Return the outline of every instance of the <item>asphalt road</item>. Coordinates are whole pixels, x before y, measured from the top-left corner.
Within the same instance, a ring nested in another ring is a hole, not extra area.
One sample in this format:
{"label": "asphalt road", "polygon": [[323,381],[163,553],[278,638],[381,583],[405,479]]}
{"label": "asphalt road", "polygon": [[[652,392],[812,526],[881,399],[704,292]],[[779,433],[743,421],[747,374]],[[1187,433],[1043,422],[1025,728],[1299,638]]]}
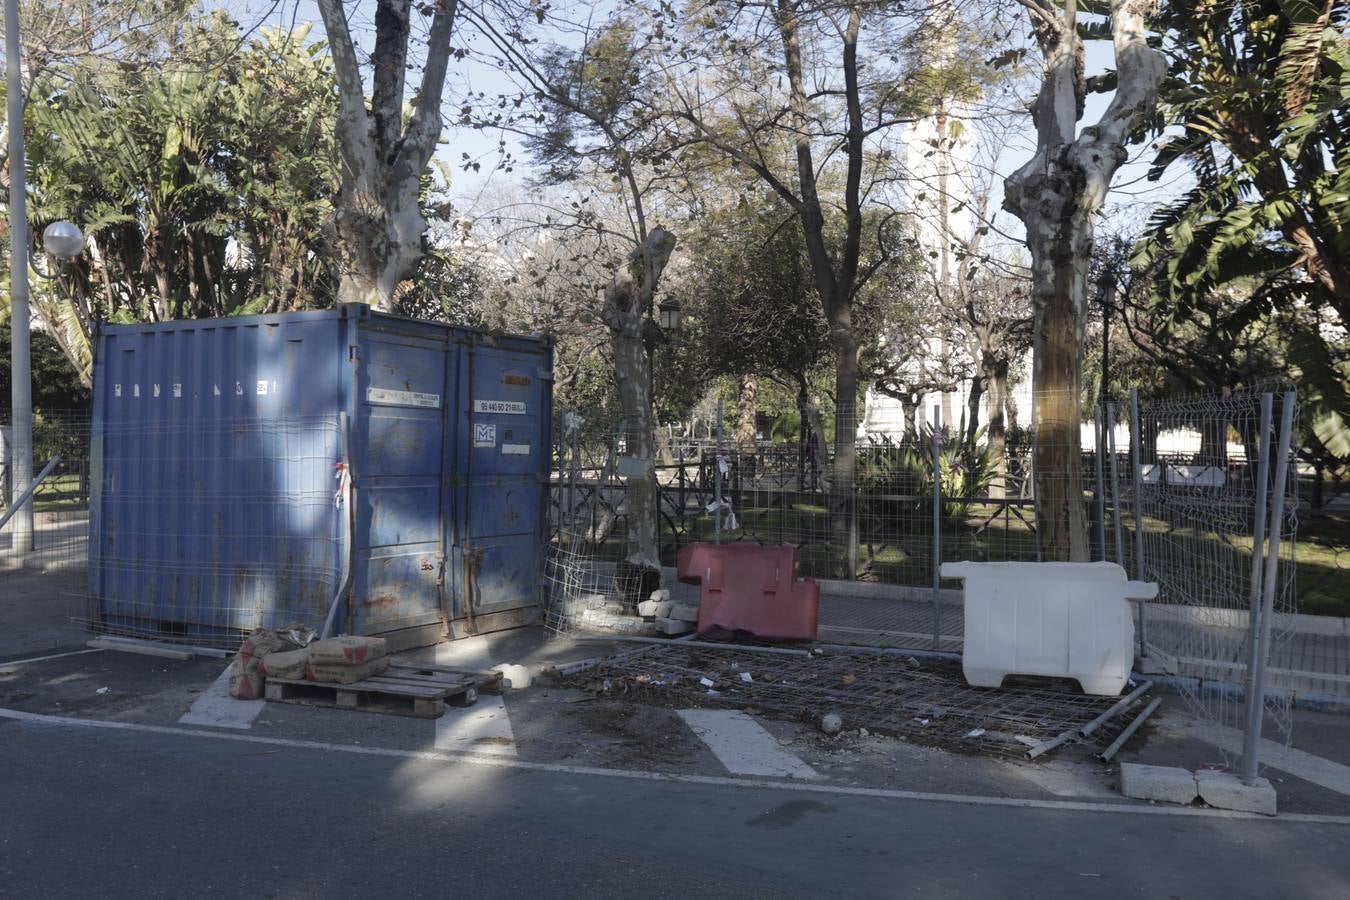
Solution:
{"label": "asphalt road", "polygon": [[403,756],[377,756],[178,735],[0,720],[0,891],[22,897],[625,897],[1280,898],[1350,897],[1350,827],[1343,825],[971,805],[503,768]]}

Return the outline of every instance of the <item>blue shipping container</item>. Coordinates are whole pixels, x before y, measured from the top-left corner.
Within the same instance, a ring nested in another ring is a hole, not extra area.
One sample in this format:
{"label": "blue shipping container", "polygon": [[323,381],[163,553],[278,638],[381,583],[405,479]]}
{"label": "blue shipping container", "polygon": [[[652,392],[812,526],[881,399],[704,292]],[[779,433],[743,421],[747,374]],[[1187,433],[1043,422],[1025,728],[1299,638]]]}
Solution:
{"label": "blue shipping container", "polygon": [[[228,645],[253,629],[299,621],[319,629],[337,598],[337,632],[386,635],[399,647],[431,643],[450,632],[484,631],[530,621],[538,615],[547,532],[552,390],[552,347],[545,339],[503,336],[387,315],[354,304],[327,311],[105,327],[99,335],[94,376],[90,586],[102,628]],[[341,502],[344,468],[351,480],[350,503]]]}

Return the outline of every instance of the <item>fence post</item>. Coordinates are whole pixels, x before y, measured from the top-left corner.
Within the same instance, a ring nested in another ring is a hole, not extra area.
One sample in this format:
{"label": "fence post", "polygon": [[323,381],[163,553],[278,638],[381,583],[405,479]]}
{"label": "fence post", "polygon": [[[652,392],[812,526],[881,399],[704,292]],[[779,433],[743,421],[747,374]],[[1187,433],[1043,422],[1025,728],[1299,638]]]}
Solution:
{"label": "fence post", "polygon": [[714,518],[714,543],[720,545],[722,513],[722,472],[723,462],[722,451],[723,429],[723,401],[719,397],[717,409],[716,444],[714,462],[715,505]]}
{"label": "fence post", "polygon": [[1278,570],[1289,462],[1293,414],[1297,396],[1291,391],[1284,394],[1279,448],[1277,454],[1274,488],[1270,499],[1271,517],[1269,524],[1269,541],[1266,554],[1258,644],[1255,661],[1256,665],[1249,684],[1249,709],[1254,697],[1258,713],[1256,721],[1248,721],[1244,738],[1243,769],[1242,777],[1248,784],[1248,771],[1252,779],[1256,778],[1257,757],[1264,706],[1264,693],[1266,669],[1270,651],[1270,637],[1274,600],[1278,579]]}
{"label": "fence post", "polygon": [[1106,503],[1105,498],[1105,481],[1103,469],[1103,458],[1106,445],[1105,406],[1097,406],[1094,432],[1095,436],[1094,454],[1095,458],[1097,525],[1098,546],[1101,560],[1107,559],[1105,532]]}
{"label": "fence post", "polygon": [[933,411],[932,455],[933,473],[933,493],[932,580],[933,636],[933,650],[939,650],[940,626],[940,588],[941,542],[940,528],[941,520],[941,481],[940,454],[942,439],[940,429],[940,408],[935,405]]}
{"label": "fence post", "polygon": [[12,454],[11,430],[10,426],[0,426],[0,503],[6,507],[11,506],[12,496],[11,490]]}
{"label": "fence post", "polygon": [[[1144,520],[1142,504],[1144,485],[1141,464],[1141,454],[1142,432],[1140,428],[1140,409],[1137,389],[1132,389],[1130,394],[1131,404],[1131,427],[1130,438],[1131,446],[1135,552],[1135,580],[1146,581],[1144,549]],[[1147,656],[1147,601],[1139,601],[1139,638],[1142,656]]]}
{"label": "fence post", "polygon": [[[1123,533],[1119,501],[1120,492],[1115,431],[1116,426],[1115,403],[1111,402],[1106,405],[1106,442],[1110,456],[1110,469],[1112,496],[1112,518],[1116,560],[1122,568],[1126,568],[1126,559],[1124,553]],[[1139,601],[1141,610],[1143,601]]]}
{"label": "fence post", "polygon": [[1263,691],[1258,694],[1254,681],[1256,673],[1261,630],[1262,576],[1268,498],[1270,433],[1272,418],[1273,396],[1265,392],[1261,399],[1261,413],[1257,478],[1254,496],[1253,546],[1250,571],[1248,649],[1246,729],[1243,747],[1241,777],[1244,783],[1252,784],[1257,776],[1257,758],[1256,749],[1260,734],[1264,708]]}

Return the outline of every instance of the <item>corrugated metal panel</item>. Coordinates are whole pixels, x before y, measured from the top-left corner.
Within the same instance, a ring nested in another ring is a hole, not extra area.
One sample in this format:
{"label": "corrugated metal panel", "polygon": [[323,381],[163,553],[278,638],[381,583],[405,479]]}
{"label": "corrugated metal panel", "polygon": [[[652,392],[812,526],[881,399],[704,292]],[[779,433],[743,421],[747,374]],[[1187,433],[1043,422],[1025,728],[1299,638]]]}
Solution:
{"label": "corrugated metal panel", "polygon": [[[474,596],[473,614],[538,603],[546,531],[552,352],[545,341],[506,338],[375,314],[357,306],[322,312],[106,328],[100,337],[95,376],[94,474],[90,581],[105,627],[225,641],[258,626],[274,627],[297,620],[319,627],[339,586],[345,514],[334,505],[334,466],[348,445],[355,507],[351,591],[339,622],[358,634],[438,625],[470,613],[464,596]],[[344,412],[350,424],[349,445],[339,431]]]}

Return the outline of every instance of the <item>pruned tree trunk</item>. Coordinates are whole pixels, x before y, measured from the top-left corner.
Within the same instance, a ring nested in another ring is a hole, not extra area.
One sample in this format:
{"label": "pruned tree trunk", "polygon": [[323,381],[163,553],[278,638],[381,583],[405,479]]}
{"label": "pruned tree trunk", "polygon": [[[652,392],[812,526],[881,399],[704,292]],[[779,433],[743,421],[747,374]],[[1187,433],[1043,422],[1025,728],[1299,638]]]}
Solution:
{"label": "pruned tree trunk", "polygon": [[977,373],[971,380],[971,385],[967,402],[968,417],[966,426],[965,443],[970,449],[974,450],[980,421],[979,412],[981,400],[985,393],[985,379],[982,374]]}
{"label": "pruned tree trunk", "polygon": [[735,440],[738,453],[753,454],[756,448],[757,400],[758,385],[753,375],[745,374],[738,379],[738,415]]}
{"label": "pruned tree trunk", "polygon": [[650,392],[649,330],[657,327],[648,314],[654,293],[675,246],[675,235],[657,227],[651,231],[644,242],[633,249],[606,289],[602,317],[610,332],[616,382],[624,417],[627,452],[633,467],[627,481],[628,523],[632,551],[628,557],[629,563],[659,570],[658,525],[659,508],[655,464],[655,424]]}
{"label": "pruned tree trunk", "polygon": [[903,439],[908,441],[917,436],[916,423],[916,414],[919,408],[919,401],[912,395],[908,395],[899,398],[904,423],[903,428]]}
{"label": "pruned tree trunk", "polygon": [[1125,145],[1138,119],[1152,112],[1165,68],[1162,56],[1147,45],[1144,18],[1154,7],[1144,0],[1110,0],[1110,14],[1118,87],[1098,124],[1078,130],[1086,90],[1075,0],[1058,7],[1045,0],[1023,0],[1043,55],[1043,81],[1032,111],[1037,133],[1037,153],[1005,181],[1005,207],[1023,221],[1031,259],[1036,439],[1033,456],[1039,512],[1038,536],[1043,560],[1088,561],[1087,526],[1082,495],[1080,420],[1081,343],[1087,307],[1087,262],[1093,250],[1093,218],[1103,205],[1114,173],[1127,157]]}
{"label": "pruned tree trunk", "polygon": [[994,459],[994,474],[989,491],[991,497],[1001,498],[1006,495],[1007,471],[1005,409],[1009,401],[1008,390],[1008,365],[1006,361],[992,362],[986,359],[982,359],[982,366],[985,370],[984,380],[988,386],[987,401],[989,413],[987,437],[991,453]]}
{"label": "pruned tree trunk", "polygon": [[833,464],[831,468],[833,527],[836,546],[846,550],[846,577],[852,579],[857,571],[858,525],[856,512],[857,442],[857,424],[860,416],[857,407],[858,379],[858,343],[850,323],[835,329],[834,340],[836,348],[836,402]]}
{"label": "pruned tree trunk", "polygon": [[412,116],[403,124],[405,84],[411,31],[412,0],[378,0],[374,7],[375,43],[372,55],[373,83],[369,108],[342,0],[317,0],[333,61],[339,98],[337,133],[342,162],[342,179],[334,218],[340,302],[362,302],[384,311],[392,309],[398,284],[413,275],[423,255],[423,236],[427,226],[419,204],[420,179],[431,158],[441,132],[441,100],[458,0],[434,0],[417,8],[420,13],[432,12],[421,82]]}

